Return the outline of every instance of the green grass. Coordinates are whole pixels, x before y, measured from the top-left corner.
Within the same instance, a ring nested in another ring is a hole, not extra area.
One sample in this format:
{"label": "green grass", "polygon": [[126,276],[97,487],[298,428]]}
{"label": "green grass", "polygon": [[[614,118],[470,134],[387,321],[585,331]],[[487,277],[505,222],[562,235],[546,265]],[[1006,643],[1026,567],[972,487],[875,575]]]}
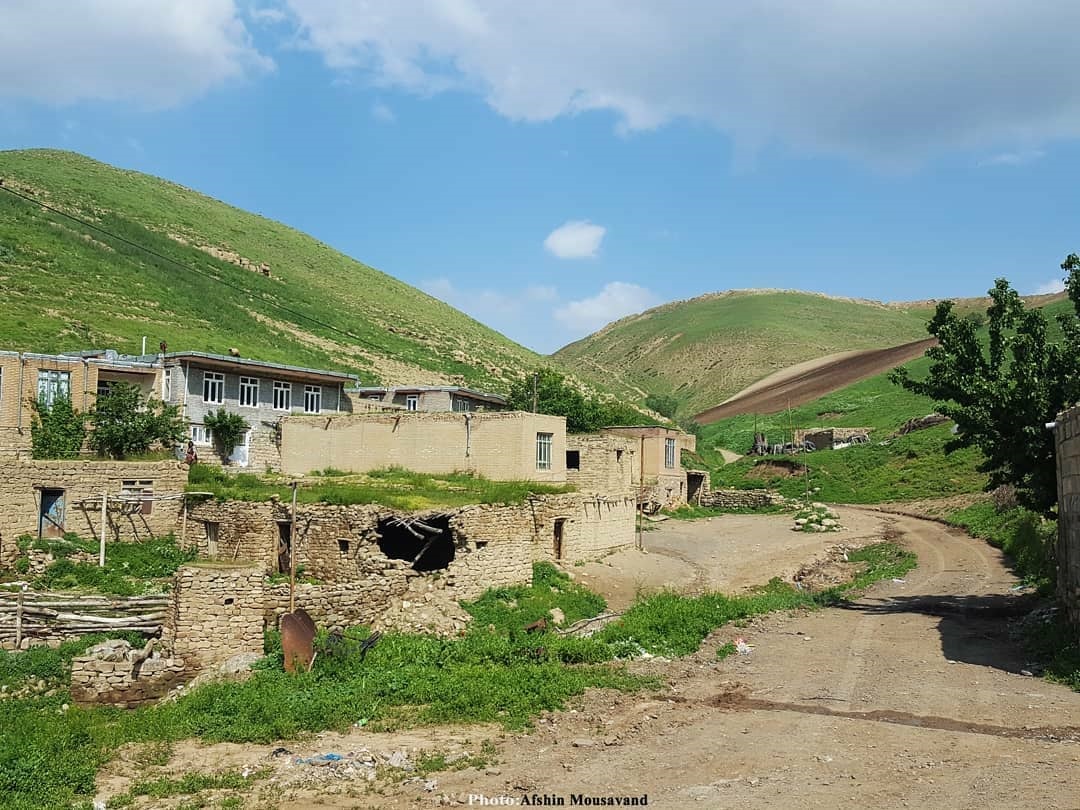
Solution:
{"label": "green grass", "polygon": [[109,808],[132,807],[136,798],[142,796],[157,799],[194,795],[209,790],[244,790],[252,786],[254,782],[268,778],[271,774],[270,769],[264,768],[245,776],[240,771],[226,771],[212,774],[195,772],[190,772],[177,779],[163,777],[155,779],[138,781],[126,792],[109,800]]}
{"label": "green grass", "polygon": [[595,374],[598,368],[610,375],[609,385],[636,399],[635,389],[674,397],[680,402],[679,417],[687,417],[713,406],[752,383],[783,367],[840,351],[887,347],[926,338],[927,310],[907,310],[798,292],[712,294],[660,306],[641,315],[634,315],[558,351],[554,358],[578,373]]}
{"label": "green grass", "polygon": [[[127,711],[97,707],[60,709],[68,695],[0,701],[0,793],[6,806],[23,810],[61,807],[94,792],[96,771],[125,743],[166,743],[195,736],[209,742],[264,743],[322,730],[348,731],[356,722],[374,730],[433,723],[496,722],[512,729],[526,727],[539,712],[563,709],[567,700],[594,686],[631,691],[659,687],[659,680],[629,674],[613,660],[645,650],[657,654],[686,654],[697,649],[706,635],[721,624],[772,610],[819,607],[844,598],[845,588],[814,595],[774,581],[750,594],[734,598],[713,594],[693,598],[664,593],[638,602],[620,619],[589,639],[563,637],[550,630],[536,634],[523,633],[523,626],[558,606],[570,621],[602,612],[605,602],[547,564],[536,564],[532,585],[491,591],[465,607],[477,617],[463,637],[454,639],[387,633],[361,663],[355,655],[323,653],[310,674],[290,675],[283,672],[278,634],[267,633],[267,660],[248,682],[208,684],[173,703]],[[76,646],[55,651],[0,655],[0,671],[17,680],[41,674],[62,678]],[[130,795],[173,796],[188,788],[209,789],[209,780],[229,777],[197,775],[178,780],[148,780],[134,787]],[[869,576],[891,575],[897,569],[891,555],[868,556]],[[353,635],[362,639],[368,631],[358,627]]]}
{"label": "green grass", "polygon": [[[372,503],[404,510],[418,510],[435,507],[455,507],[473,504],[521,504],[531,494],[559,494],[573,491],[573,487],[566,485],[549,485],[526,481],[492,481],[477,475],[458,473],[440,476],[413,472],[398,468],[389,468],[360,475],[328,475],[325,471],[313,480],[301,482],[297,497],[299,503],[325,503],[343,505]],[[221,500],[267,501],[275,496],[285,501],[291,499],[291,491],[286,478],[245,473],[232,474],[211,465],[196,464],[191,467],[187,490],[195,492],[211,492]]]}
{"label": "green grass", "polygon": [[100,568],[96,562],[74,562],[69,557],[76,550],[97,555],[99,550],[98,541],[81,539],[74,535],[67,535],[62,540],[33,540],[33,547],[49,551],[57,558],[45,571],[32,582],[33,587],[42,590],[87,590],[115,596],[132,596],[144,593],[149,589],[160,591],[162,583],[151,582],[171,577],[182,564],[196,559],[195,549],[181,549],[172,535],[135,542],[116,542],[106,544],[106,565]]}
{"label": "green grass", "polygon": [[[152,176],[121,170],[74,153],[51,150],[0,151],[0,174],[10,186],[31,188],[32,194],[156,252],[230,283],[234,289],[155,257],[0,192],[0,282],[6,293],[0,301],[0,346],[44,352],[108,346],[138,354],[142,336],[150,334],[152,347],[164,339],[172,350],[189,349],[225,354],[234,346],[244,357],[354,372],[370,383],[380,378],[378,364],[364,354],[384,357],[482,388],[502,390],[523,371],[544,363],[542,358],[447,305],[296,230]],[[210,256],[195,245],[213,245],[271,265],[271,279]],[[312,335],[308,340],[296,339],[293,329]],[[170,237],[170,233],[187,239],[187,246]],[[283,311],[282,304],[303,317]],[[357,336],[344,338],[336,329]]]}

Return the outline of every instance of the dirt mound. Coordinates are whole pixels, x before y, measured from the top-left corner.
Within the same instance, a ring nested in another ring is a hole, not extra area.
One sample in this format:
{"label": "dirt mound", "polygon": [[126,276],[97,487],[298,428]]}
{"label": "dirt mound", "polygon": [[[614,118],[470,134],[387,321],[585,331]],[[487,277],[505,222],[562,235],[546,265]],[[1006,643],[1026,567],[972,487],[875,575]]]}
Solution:
{"label": "dirt mound", "polygon": [[778,459],[771,459],[758,461],[746,474],[748,478],[767,479],[782,477],[796,477],[805,474],[806,468],[804,464],[790,460]]}
{"label": "dirt mound", "polygon": [[791,406],[801,405],[866,378],[885,372],[900,364],[923,354],[927,348],[936,344],[936,339],[931,338],[889,348],[846,353],[799,365],[797,371],[786,369],[762,380],[721,404],[698,414],[694,418],[699,424],[710,424],[728,417],[750,413],[766,414],[779,412]]}

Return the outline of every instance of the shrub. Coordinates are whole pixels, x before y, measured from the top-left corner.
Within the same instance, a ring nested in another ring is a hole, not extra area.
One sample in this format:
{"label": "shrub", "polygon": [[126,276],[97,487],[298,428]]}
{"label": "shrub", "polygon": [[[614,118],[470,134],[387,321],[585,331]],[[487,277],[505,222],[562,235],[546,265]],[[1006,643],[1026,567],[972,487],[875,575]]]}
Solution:
{"label": "shrub", "polygon": [[204,423],[206,427],[212,430],[215,449],[223,460],[227,462],[235,447],[240,444],[250,426],[242,416],[220,409],[215,412],[208,413],[204,418]]}
{"label": "shrub", "polygon": [[169,405],[157,399],[144,398],[139,388],[129,383],[114,383],[106,394],[101,394],[90,411],[89,420],[93,429],[90,434],[90,446],[101,455],[121,459],[148,452],[156,443],[168,450],[185,436],[184,422],[178,406]]}
{"label": "shrub", "polygon": [[31,452],[34,459],[60,459],[77,457],[83,445],[86,435],[86,428],[84,417],[74,410],[69,397],[58,397],[49,405],[41,401],[33,401],[33,414],[31,428]]}

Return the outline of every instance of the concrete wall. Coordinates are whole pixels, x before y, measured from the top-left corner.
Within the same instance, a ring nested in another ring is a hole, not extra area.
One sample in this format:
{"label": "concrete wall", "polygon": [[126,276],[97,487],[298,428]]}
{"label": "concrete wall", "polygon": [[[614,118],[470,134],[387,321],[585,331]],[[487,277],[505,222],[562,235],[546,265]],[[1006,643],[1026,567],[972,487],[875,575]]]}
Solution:
{"label": "concrete wall", "polygon": [[621,495],[634,493],[638,459],[639,442],[629,437],[605,434],[572,434],[567,436],[567,455],[577,452],[578,469],[567,468],[567,482],[582,492]]}
{"label": "concrete wall", "polygon": [[[62,529],[87,537],[98,537],[100,530],[100,499],[103,492],[119,496],[125,481],[148,481],[150,490],[159,495],[182,492],[187,482],[187,467],[172,461],[148,462],[125,462],[80,460],[52,461],[14,459],[0,462],[0,564],[10,564],[17,555],[17,538],[24,533],[38,536],[42,489],[63,490],[66,509]],[[132,539],[167,534],[177,530],[181,500],[151,502],[148,515],[141,504],[112,502],[107,513],[109,539]]]}
{"label": "concrete wall", "polygon": [[[288,474],[304,474],[329,467],[351,472],[365,472],[390,466],[400,466],[414,471],[436,474],[472,472],[494,480],[527,480],[557,484],[565,483],[565,418],[521,412],[477,413],[473,414],[405,412],[389,414],[357,414],[333,417],[290,416],[282,422],[282,470]],[[548,470],[537,469],[537,433],[552,433],[551,466]]]}
{"label": "concrete wall", "polygon": [[1059,531],[1057,549],[1058,579],[1058,593],[1074,626],[1080,630],[1080,407],[1074,407],[1058,416],[1055,434],[1057,447]]}

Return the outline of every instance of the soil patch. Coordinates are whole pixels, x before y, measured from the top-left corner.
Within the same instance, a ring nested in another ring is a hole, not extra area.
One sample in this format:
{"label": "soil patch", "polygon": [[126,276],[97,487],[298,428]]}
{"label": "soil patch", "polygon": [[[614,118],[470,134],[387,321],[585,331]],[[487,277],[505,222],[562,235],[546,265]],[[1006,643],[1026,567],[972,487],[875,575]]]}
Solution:
{"label": "soil patch", "polygon": [[806,466],[802,463],[784,459],[777,460],[772,459],[758,461],[746,474],[747,478],[766,479],[803,476],[806,471]]}

